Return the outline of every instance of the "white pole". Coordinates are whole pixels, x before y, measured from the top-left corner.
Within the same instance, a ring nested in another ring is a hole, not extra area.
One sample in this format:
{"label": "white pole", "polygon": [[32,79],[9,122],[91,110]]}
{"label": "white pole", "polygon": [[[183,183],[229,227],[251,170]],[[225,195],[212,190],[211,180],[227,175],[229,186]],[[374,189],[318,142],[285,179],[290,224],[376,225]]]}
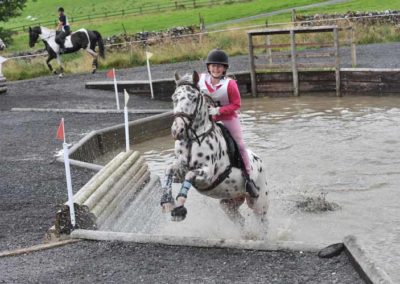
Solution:
{"label": "white pole", "polygon": [[115,70],[113,67],[113,73],[114,77],[113,75],[114,82],[115,96],[116,100],[117,110],[120,110],[120,105],[119,103],[118,90],[116,76]]}
{"label": "white pole", "polygon": [[124,108],[124,112],[125,128],[125,133],[126,147],[126,151],[127,153],[130,149],[129,134],[129,130],[128,113],[128,108],[125,104]]}
{"label": "white pole", "polygon": [[150,88],[151,92],[151,98],[154,99],[154,95],[153,91],[152,80],[151,73],[150,69],[149,56],[147,56],[147,67],[149,79]]}
{"label": "white pole", "polygon": [[68,194],[68,205],[70,209],[70,213],[71,223],[74,228],[76,224],[75,217],[74,205],[73,198],[72,186],[70,170],[69,156],[68,149],[68,145],[65,141],[65,137],[64,139],[63,148],[64,160],[66,175],[67,186]]}

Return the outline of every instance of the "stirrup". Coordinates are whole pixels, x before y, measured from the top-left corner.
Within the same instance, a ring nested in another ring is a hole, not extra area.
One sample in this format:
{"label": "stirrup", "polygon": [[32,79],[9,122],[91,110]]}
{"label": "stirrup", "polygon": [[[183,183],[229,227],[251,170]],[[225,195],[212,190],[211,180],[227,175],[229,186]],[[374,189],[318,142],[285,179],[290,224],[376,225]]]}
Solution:
{"label": "stirrup", "polygon": [[259,189],[258,188],[255,184],[253,180],[249,178],[246,178],[245,184],[246,192],[249,193],[250,197],[254,198],[258,198],[259,196],[259,192],[258,194]]}

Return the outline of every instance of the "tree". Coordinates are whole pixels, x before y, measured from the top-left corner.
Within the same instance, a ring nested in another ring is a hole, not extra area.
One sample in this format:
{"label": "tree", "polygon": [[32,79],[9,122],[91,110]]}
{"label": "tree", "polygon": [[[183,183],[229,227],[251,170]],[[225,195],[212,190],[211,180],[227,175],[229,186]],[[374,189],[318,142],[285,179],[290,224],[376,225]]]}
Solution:
{"label": "tree", "polygon": [[[27,0],[0,0],[0,22],[7,22],[10,18],[18,16],[22,13],[21,12],[25,6]],[[12,31],[5,29],[2,27],[0,27],[0,38],[2,38],[4,42],[9,43],[10,43],[12,39],[11,40]]]}

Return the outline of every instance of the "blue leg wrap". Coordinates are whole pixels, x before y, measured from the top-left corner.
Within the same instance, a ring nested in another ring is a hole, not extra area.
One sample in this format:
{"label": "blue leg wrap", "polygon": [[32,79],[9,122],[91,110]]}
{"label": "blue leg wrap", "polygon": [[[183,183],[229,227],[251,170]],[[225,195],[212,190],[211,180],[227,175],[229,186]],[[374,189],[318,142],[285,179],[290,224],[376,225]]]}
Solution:
{"label": "blue leg wrap", "polygon": [[188,192],[192,185],[190,182],[185,180],[183,183],[179,193],[177,196],[177,198],[181,196],[187,198],[187,196]]}

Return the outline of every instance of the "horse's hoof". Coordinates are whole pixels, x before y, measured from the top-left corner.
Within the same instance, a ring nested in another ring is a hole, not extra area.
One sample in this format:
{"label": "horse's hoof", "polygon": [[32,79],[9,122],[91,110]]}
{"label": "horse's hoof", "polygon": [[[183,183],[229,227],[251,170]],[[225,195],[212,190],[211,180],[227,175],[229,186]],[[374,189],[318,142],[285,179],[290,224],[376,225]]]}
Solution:
{"label": "horse's hoof", "polygon": [[187,209],[183,206],[179,206],[177,207],[176,207],[171,211],[172,221],[183,221],[186,217],[187,213]]}
{"label": "horse's hoof", "polygon": [[93,69],[92,72],[92,74],[95,74],[96,73],[96,69]]}
{"label": "horse's hoof", "polygon": [[53,74],[56,75],[58,74],[57,71],[53,71]]}
{"label": "horse's hoof", "polygon": [[63,78],[63,73],[60,73],[59,76],[59,78]]}

